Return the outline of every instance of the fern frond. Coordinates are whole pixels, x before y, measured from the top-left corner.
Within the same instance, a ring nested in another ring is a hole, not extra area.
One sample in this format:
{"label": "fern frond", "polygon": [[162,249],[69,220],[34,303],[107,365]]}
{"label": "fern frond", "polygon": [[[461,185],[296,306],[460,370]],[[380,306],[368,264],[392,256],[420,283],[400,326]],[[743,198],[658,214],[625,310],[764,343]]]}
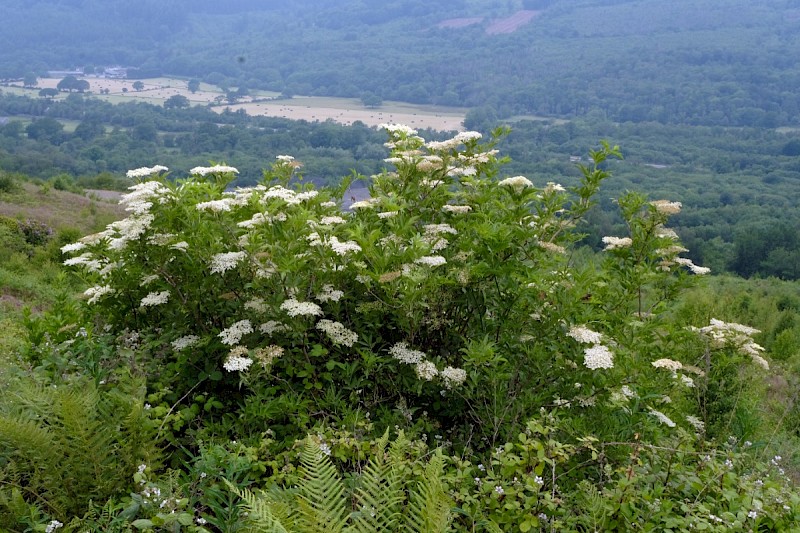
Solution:
{"label": "fern frond", "polygon": [[306,528],[308,532],[331,533],[337,533],[342,531],[348,519],[347,504],[343,482],[330,460],[321,450],[318,444],[308,438],[300,458],[303,474],[298,501],[299,514],[298,518]]}
{"label": "fern frond", "polygon": [[444,489],[442,481],[444,459],[440,452],[432,457],[426,466],[424,472],[424,480],[419,483],[417,490],[411,494],[411,502],[408,509],[406,524],[409,530],[421,533],[428,533],[445,532],[448,528],[451,521],[451,502]]}
{"label": "fern frond", "polygon": [[355,491],[357,510],[351,516],[353,521],[352,529],[360,533],[370,533],[378,531],[394,531],[400,523],[402,518],[402,504],[405,500],[405,494],[403,490],[403,479],[400,469],[401,462],[399,462],[396,454],[386,454],[386,448],[389,438],[388,428],[382,438],[377,441],[379,447],[376,456],[370,460],[360,478],[358,486]]}
{"label": "fern frond", "polygon": [[248,512],[248,521],[252,523],[250,530],[254,532],[279,533],[289,533],[289,532],[279,518],[275,516],[272,505],[268,499],[263,496],[257,496],[252,492],[246,488],[240,489],[225,479],[227,486],[244,501],[244,505]]}

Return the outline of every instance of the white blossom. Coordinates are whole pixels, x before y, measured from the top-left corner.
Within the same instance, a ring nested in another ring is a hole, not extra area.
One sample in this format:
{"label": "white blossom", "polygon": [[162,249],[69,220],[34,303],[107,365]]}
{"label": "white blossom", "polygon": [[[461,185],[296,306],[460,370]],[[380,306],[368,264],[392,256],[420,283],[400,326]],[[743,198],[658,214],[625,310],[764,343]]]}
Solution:
{"label": "white blossom", "polygon": [[599,344],[602,340],[602,335],[584,326],[572,326],[567,334],[570,337],[581,343],[590,344]]}
{"label": "white blossom", "polygon": [[245,319],[232,324],[229,328],[225,329],[218,334],[223,344],[230,345],[234,345],[238,344],[243,336],[253,332],[252,324],[249,320]]}
{"label": "white blossom", "polygon": [[464,214],[470,212],[472,209],[472,207],[468,205],[452,205],[448,204],[441,207],[444,211],[455,214]]}
{"label": "white blossom", "polygon": [[339,345],[344,345],[350,347],[358,340],[358,334],[348,329],[342,324],[339,322],[333,321],[326,319],[322,319],[315,325],[316,329],[325,332],[334,344]]}
{"label": "white blossom", "polygon": [[674,372],[683,368],[683,364],[681,362],[673,360],[667,358],[663,358],[652,362],[652,366],[656,368],[664,368]]}
{"label": "white blossom", "polygon": [[159,165],[156,165],[152,167],[141,167],[136,169],[128,170],[126,176],[131,179],[135,179],[139,178],[148,177],[154,174],[168,171],[167,167]]}
{"label": "white blossom", "polygon": [[106,285],[104,286],[97,286],[91,287],[85,291],[84,290],[84,295],[89,297],[88,303],[93,304],[95,303],[104,296],[109,294],[113,294],[115,291],[110,285]]}
{"label": "white blossom", "polygon": [[314,302],[299,301],[294,298],[289,298],[281,304],[280,309],[285,310],[290,317],[303,316],[318,316],[323,314],[321,309],[318,305],[313,303]]}
{"label": "white blossom", "polygon": [[626,237],[622,238],[611,236],[604,236],[601,241],[606,244],[605,250],[611,250],[623,248],[631,246],[633,242],[631,238]]}
{"label": "white blossom", "polygon": [[69,253],[71,252],[78,251],[86,247],[85,243],[79,241],[74,243],[68,244],[64,246],[60,249],[63,254]]}
{"label": "white blossom", "polygon": [[195,345],[199,342],[200,338],[195,335],[187,335],[172,341],[171,345],[175,351],[180,351],[187,348]]}
{"label": "white blossom", "polygon": [[510,187],[514,189],[518,192],[527,187],[532,187],[533,185],[531,181],[527,178],[523,176],[517,176],[513,177],[507,178],[497,184],[501,186],[506,186]]}
{"label": "white blossom", "polygon": [[211,260],[211,273],[223,273],[228,270],[235,268],[239,262],[246,258],[246,252],[240,251],[238,252],[231,252],[215,254]]}
{"label": "white blossom", "polygon": [[672,202],[665,200],[657,200],[649,202],[656,210],[656,211],[662,214],[669,215],[676,214],[680,212],[682,205],[680,202]]}
{"label": "white blossom", "polygon": [[354,241],[349,241],[343,242],[338,240],[337,236],[331,236],[329,240],[328,245],[338,256],[343,256],[351,252],[358,252],[363,249]]}
{"label": "white blossom", "polygon": [[415,371],[418,377],[426,381],[431,381],[438,375],[438,371],[434,363],[427,361],[423,360],[416,364]]}
{"label": "white blossom", "polygon": [[676,425],[668,416],[661,412],[655,409],[649,408],[649,413],[653,416],[657,418],[662,424],[666,425],[671,428],[674,428]]}
{"label": "white blossom", "polygon": [[448,366],[439,373],[447,390],[451,389],[455,386],[463,384],[466,380],[467,374],[465,370]]}
{"label": "white blossom", "polygon": [[407,364],[416,364],[424,360],[425,356],[424,352],[409,348],[406,342],[399,342],[392,346],[389,350],[390,355],[401,362]]}
{"label": "white blossom", "polygon": [[163,291],[159,292],[150,292],[147,296],[142,299],[140,303],[140,307],[145,307],[159,305],[167,303],[169,299],[170,295],[170,291]]}
{"label": "white blossom", "polygon": [[190,170],[190,174],[194,175],[205,176],[209,174],[224,173],[232,173],[237,174],[240,172],[235,168],[230,166],[216,165],[211,167],[196,167]]}
{"label": "white blossom", "polygon": [[332,285],[328,284],[323,286],[321,291],[315,295],[316,299],[321,302],[334,301],[338,301],[344,296],[344,292],[340,290],[336,290]]}
{"label": "white blossom", "polygon": [[250,357],[232,356],[227,358],[223,366],[224,369],[229,372],[238,371],[246,371],[252,365],[253,361]]}
{"label": "white blossom", "polygon": [[439,266],[444,264],[447,262],[445,258],[441,256],[425,256],[415,259],[414,263],[428,266],[433,267]]}
{"label": "white blossom", "polygon": [[584,349],[584,365],[588,368],[593,370],[601,368],[606,369],[614,368],[613,354],[605,345],[595,344],[594,346]]}

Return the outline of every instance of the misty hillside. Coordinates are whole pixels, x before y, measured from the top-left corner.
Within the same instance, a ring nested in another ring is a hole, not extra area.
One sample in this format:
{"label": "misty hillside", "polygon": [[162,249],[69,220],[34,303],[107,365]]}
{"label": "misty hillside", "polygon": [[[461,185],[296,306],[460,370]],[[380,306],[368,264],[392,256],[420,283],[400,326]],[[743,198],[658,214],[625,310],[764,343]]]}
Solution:
{"label": "misty hillside", "polygon": [[0,40],[0,77],[16,77],[71,67],[120,65],[139,68],[139,76],[167,74],[195,77],[221,86],[270,89],[285,93],[358,97],[372,93],[384,99],[474,107],[490,118],[519,115],[580,116],[595,110],[616,121],[767,126],[791,125],[800,122],[800,99],[795,90],[800,80],[800,3],[795,0],[763,1],[730,0],[672,1],[522,0],[481,2],[457,0],[432,3],[415,0],[399,0],[378,3],[352,0],[284,2],[242,0],[233,2],[147,1],[134,2],[88,0],[20,2],[0,0],[4,20]]}

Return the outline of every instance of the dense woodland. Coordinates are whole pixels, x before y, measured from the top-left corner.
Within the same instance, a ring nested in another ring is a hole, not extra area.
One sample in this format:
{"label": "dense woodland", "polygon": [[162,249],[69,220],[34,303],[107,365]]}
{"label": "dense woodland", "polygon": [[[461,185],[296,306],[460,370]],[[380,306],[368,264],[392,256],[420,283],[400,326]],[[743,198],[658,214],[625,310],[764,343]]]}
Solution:
{"label": "dense woodland", "polygon": [[[510,123],[510,132],[500,143],[511,159],[507,169],[546,182],[556,175],[575,180],[580,175],[573,160],[601,137],[622,144],[624,160],[609,163],[616,173],[598,210],[589,216],[599,231],[608,233],[619,225],[613,200],[627,190],[642,190],[654,198],[666,198],[684,203],[685,209],[675,220],[681,235],[692,251],[692,257],[718,272],[729,271],[745,276],[775,276],[787,279],[800,279],[800,197],[795,193],[800,183],[800,134],[761,128],[730,128],[649,123],[615,123],[590,116],[564,123],[522,120]],[[381,132],[360,123],[350,127],[331,122],[319,123],[250,116],[240,112],[218,114],[205,107],[171,108],[143,103],[112,104],[74,93],[62,101],[0,94],[0,115],[13,116],[0,129],[0,169],[42,179],[74,180],[88,187],[124,187],[123,173],[145,162],[162,164],[179,173],[212,160],[237,161],[241,173],[236,185],[254,184],[260,177],[265,162],[288,153],[302,161],[307,178],[322,185],[354,171],[368,177],[386,166]],[[471,125],[486,132],[498,123],[488,121]],[[602,234],[596,233],[586,241],[597,249]],[[430,138],[441,138],[445,133],[427,132]]]}
{"label": "dense woodland", "polygon": [[[138,68],[130,74],[150,77],[164,73],[200,78],[215,85],[269,89],[290,94],[360,97],[368,92],[387,100],[480,107],[502,118],[525,113],[574,118],[595,111],[614,121],[773,127],[800,122],[800,97],[795,90],[800,78],[800,7],[796,0],[608,1],[588,0],[511,0],[502,2],[393,0],[376,8],[363,1],[341,0],[326,3],[241,1],[225,3],[225,15],[211,2],[105,1],[92,0],[22,3],[4,0],[0,5],[5,16],[0,41],[0,77],[17,78],[54,69],[118,65]],[[538,16],[512,33],[486,34],[491,23],[524,9],[538,11]],[[472,17],[482,21],[460,28],[439,27],[443,20]]]}

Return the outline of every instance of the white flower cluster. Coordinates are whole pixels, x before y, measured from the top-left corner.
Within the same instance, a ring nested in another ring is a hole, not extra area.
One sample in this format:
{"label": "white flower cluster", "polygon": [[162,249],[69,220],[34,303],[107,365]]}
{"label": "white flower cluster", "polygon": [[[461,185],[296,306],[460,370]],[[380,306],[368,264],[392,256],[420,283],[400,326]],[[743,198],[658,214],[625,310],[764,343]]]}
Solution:
{"label": "white flower cluster", "polygon": [[60,249],[63,254],[69,253],[81,250],[88,246],[84,243],[79,241],[74,243],[68,244],[64,246]]}
{"label": "white flower cluster", "polygon": [[532,182],[524,176],[516,176],[514,177],[510,177],[500,181],[497,185],[503,186],[507,186],[513,188],[516,192],[520,192],[522,189],[533,186]]}
{"label": "white flower cluster", "polygon": [[344,292],[340,290],[335,289],[332,285],[327,284],[322,287],[320,292],[315,295],[315,297],[318,301],[323,302],[333,301],[335,302],[340,300],[344,296]]}
{"label": "white flower cluster", "polygon": [[161,172],[165,172],[169,170],[166,166],[156,165],[152,167],[141,167],[136,169],[128,170],[126,176],[131,179],[135,179],[147,177]]}
{"label": "white flower cluster", "polygon": [[349,209],[351,210],[372,209],[376,207],[380,200],[376,198],[368,198],[368,199],[355,202],[350,205]]}
{"label": "white flower cluster", "polygon": [[391,124],[385,123],[379,125],[379,129],[384,129],[391,134],[408,136],[415,135],[419,132],[405,125],[399,124]]}
{"label": "white flower cluster", "polygon": [[358,334],[350,330],[339,322],[333,321],[326,319],[322,319],[315,326],[317,329],[326,333],[333,343],[337,345],[343,345],[351,348],[358,339]]}
{"label": "white flower cluster", "polygon": [[392,346],[389,350],[390,355],[399,361],[406,364],[416,364],[425,359],[426,354],[421,351],[409,348],[406,342],[399,342]]}
{"label": "white flower cluster", "polygon": [[270,336],[276,333],[290,330],[287,326],[280,322],[272,320],[265,323],[260,324],[258,328],[259,332],[265,335]]}
{"label": "white flower cluster", "polygon": [[607,251],[611,250],[629,247],[631,246],[633,242],[631,238],[627,237],[622,238],[611,236],[604,236],[601,241],[607,246],[603,249]]}
{"label": "white flower cluster", "polygon": [[235,268],[246,256],[246,252],[241,251],[237,252],[231,252],[215,254],[211,260],[211,273],[223,273],[228,270]]}
{"label": "white flower cluster", "polygon": [[237,355],[232,355],[228,357],[223,365],[224,369],[229,372],[240,371],[247,371],[254,361],[250,358]]}
{"label": "white flower cluster", "polygon": [[289,189],[287,189],[279,185],[275,185],[262,194],[261,200],[263,204],[267,200],[276,198],[282,200],[289,205],[297,205],[305,201],[312,199],[318,195],[318,191],[314,190],[306,191],[298,193]]}
{"label": "white flower cluster", "polygon": [[441,266],[447,262],[445,258],[437,255],[431,256],[423,256],[418,258],[414,260],[414,263],[428,266],[433,268],[434,267]]}
{"label": "white flower cluster", "polygon": [[671,215],[679,213],[681,209],[682,205],[680,202],[672,202],[665,200],[657,200],[655,201],[651,201],[650,203],[656,210],[658,212],[665,215]]}
{"label": "white flower cluster", "polygon": [[195,335],[189,335],[178,338],[171,343],[172,348],[176,351],[180,351],[195,345],[199,342],[200,338]]}
{"label": "white flower cluster", "polygon": [[88,303],[93,304],[103,297],[109,294],[113,294],[115,291],[111,286],[107,285],[103,286],[97,286],[91,287],[85,291],[84,290],[84,295],[89,297]]}
{"label": "white flower cluster", "polygon": [[332,225],[345,223],[346,221],[345,219],[339,216],[325,216],[320,219],[319,224],[328,226]]}
{"label": "white flower cluster", "polygon": [[415,369],[417,376],[421,379],[425,381],[432,381],[438,374],[438,370],[435,364],[427,360],[423,360],[416,364]]}
{"label": "white flower cluster", "polygon": [[708,338],[714,347],[719,348],[726,346],[733,346],[742,353],[751,357],[754,362],[766,370],[769,370],[769,364],[760,354],[764,351],[763,347],[753,341],[752,336],[760,332],[760,330],[744,325],[736,323],[727,323],[717,319],[711,318],[710,325],[702,328],[691,328]]}
{"label": "white flower cluster", "polygon": [[676,258],[673,260],[676,264],[687,267],[693,274],[698,275],[704,275],[710,273],[711,269],[707,267],[702,267],[694,264],[690,259],[686,258]]}
{"label": "white flower cluster", "polygon": [[605,346],[600,344],[595,344],[594,346],[584,349],[584,365],[588,368],[593,370],[601,368],[606,369],[611,369],[614,365],[612,352]]}
{"label": "white flower cluster", "polygon": [[600,344],[602,340],[602,335],[584,326],[572,326],[567,334],[570,337],[581,343],[588,344]]}
{"label": "white flower cluster", "polygon": [[339,256],[343,256],[351,252],[359,252],[363,249],[354,241],[349,241],[343,242],[338,240],[337,236],[331,236],[328,242],[328,246]]}
{"label": "white flower cluster", "polygon": [[472,209],[472,207],[468,205],[452,205],[448,204],[441,207],[444,211],[455,214],[464,214],[470,212]]}
{"label": "white flower cluster", "polygon": [[227,345],[237,345],[241,340],[243,336],[253,332],[253,328],[251,323],[249,320],[245,319],[232,324],[229,328],[223,330],[217,335],[222,339],[221,342]]}
{"label": "white flower cluster", "polygon": [[681,362],[665,358],[664,358],[651,362],[652,366],[656,368],[663,368],[675,372],[682,369],[683,365]]}
{"label": "white flower cluster", "polygon": [[87,252],[75,257],[68,259],[62,263],[66,266],[70,266],[81,265],[86,270],[90,272],[98,272],[103,268],[103,264],[100,260],[94,259],[93,254]]}
{"label": "white flower cluster", "polygon": [[465,370],[448,366],[439,373],[442,379],[445,387],[449,390],[455,386],[463,384],[466,380],[467,374]]}
{"label": "white flower cluster", "polygon": [[312,302],[300,301],[294,298],[289,298],[281,304],[280,309],[285,310],[290,317],[303,316],[319,316],[323,314],[321,307]]}
{"label": "white flower cluster", "polygon": [[656,418],[659,422],[671,428],[677,427],[676,425],[668,416],[661,412],[655,409],[649,408],[648,410],[650,414]]}
{"label": "white flower cluster", "polygon": [[689,414],[686,418],[687,422],[694,427],[695,430],[700,433],[704,432],[705,428],[705,425],[703,421],[696,417]]}
{"label": "white flower cluster", "polygon": [[276,155],[276,160],[283,163],[289,163],[295,160],[296,159],[292,156],[288,155],[278,155],[277,157]]}
{"label": "white flower cluster", "polygon": [[269,346],[255,349],[253,354],[257,361],[265,368],[273,364],[274,361],[283,355],[284,351],[282,347],[275,345],[269,345]]}
{"label": "white flower cluster", "polygon": [[217,174],[232,173],[237,174],[240,172],[235,168],[230,166],[217,165],[210,167],[195,167],[190,170],[190,174],[195,175],[201,176],[205,176],[209,174]]}
{"label": "white flower cluster", "polygon": [[52,533],[63,526],[63,523],[57,520],[53,520],[48,523],[48,524],[45,529],[45,533]]}
{"label": "white flower cluster", "polygon": [[226,212],[230,211],[233,204],[233,198],[222,198],[222,199],[199,203],[195,206],[197,210],[202,211],[208,211],[217,213],[222,212]]}
{"label": "white flower cluster", "polygon": [[140,303],[140,307],[146,307],[159,305],[167,303],[169,299],[170,295],[170,291],[163,291],[159,292],[150,292],[146,297],[142,298]]}
{"label": "white flower cluster", "polygon": [[128,242],[135,240],[142,236],[149,228],[154,219],[153,214],[144,214],[140,216],[132,216],[109,224],[104,232],[100,232],[103,236],[109,238],[108,247],[113,250],[119,250],[124,249]]}

